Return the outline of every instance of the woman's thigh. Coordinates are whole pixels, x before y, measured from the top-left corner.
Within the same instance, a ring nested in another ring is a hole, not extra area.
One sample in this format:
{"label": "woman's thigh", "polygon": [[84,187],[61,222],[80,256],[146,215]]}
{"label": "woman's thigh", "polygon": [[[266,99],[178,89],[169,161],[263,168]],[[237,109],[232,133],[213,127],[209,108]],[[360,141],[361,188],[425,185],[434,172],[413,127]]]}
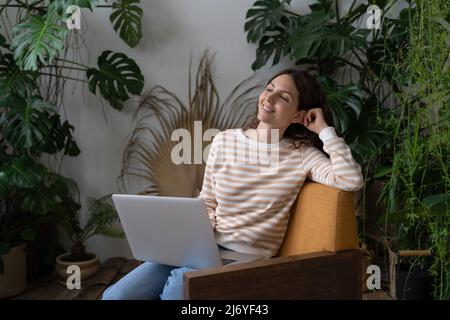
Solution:
{"label": "woman's thigh", "polygon": [[160,296],[161,300],[184,300],[184,289],[183,276],[185,272],[195,271],[196,270],[191,268],[185,267],[180,268],[176,268],[172,269],[166,283]]}
{"label": "woman's thigh", "polygon": [[145,262],[126,275],[116,283],[105,290],[102,297],[103,300],[135,300],[158,299],[170,274],[171,271],[174,267],[151,262]]}

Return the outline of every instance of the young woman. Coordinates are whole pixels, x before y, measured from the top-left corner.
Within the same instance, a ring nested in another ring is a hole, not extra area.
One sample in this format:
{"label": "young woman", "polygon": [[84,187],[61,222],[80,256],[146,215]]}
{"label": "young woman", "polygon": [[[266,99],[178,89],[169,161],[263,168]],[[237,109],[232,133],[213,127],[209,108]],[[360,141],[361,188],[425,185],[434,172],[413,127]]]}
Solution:
{"label": "young woman", "polygon": [[[246,129],[233,129],[222,131],[214,137],[208,156],[203,185],[199,197],[204,200],[215,234],[218,245],[228,250],[271,257],[276,255],[281,245],[288,222],[290,209],[306,179],[318,182],[333,187],[356,192],[363,187],[363,178],[359,164],[355,161],[348,146],[343,139],[336,134],[331,115],[326,103],[325,97],[317,81],[305,71],[289,69],[276,74],[269,82],[259,98],[257,109],[257,117]],[[146,262],[131,272],[104,292],[103,299],[183,299],[183,273],[194,270]]]}

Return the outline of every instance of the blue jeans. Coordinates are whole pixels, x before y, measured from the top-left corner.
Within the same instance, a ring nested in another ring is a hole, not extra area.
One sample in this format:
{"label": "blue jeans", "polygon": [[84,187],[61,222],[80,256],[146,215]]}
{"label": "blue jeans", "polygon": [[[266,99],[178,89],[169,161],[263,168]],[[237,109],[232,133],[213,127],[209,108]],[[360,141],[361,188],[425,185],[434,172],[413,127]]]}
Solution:
{"label": "blue jeans", "polygon": [[155,300],[159,299],[164,300],[183,300],[183,275],[185,272],[194,271],[195,269],[184,267],[180,268],[151,262],[145,262],[126,275],[113,285],[107,288],[103,293],[102,300]]}

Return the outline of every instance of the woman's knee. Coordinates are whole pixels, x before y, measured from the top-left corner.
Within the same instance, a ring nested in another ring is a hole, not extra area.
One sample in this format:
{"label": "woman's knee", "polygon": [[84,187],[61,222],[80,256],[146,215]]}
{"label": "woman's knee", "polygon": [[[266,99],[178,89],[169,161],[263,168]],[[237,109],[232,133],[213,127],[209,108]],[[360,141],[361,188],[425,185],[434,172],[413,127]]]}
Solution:
{"label": "woman's knee", "polygon": [[184,288],[183,277],[184,273],[188,272],[195,271],[195,269],[184,267],[180,268],[176,268],[171,271],[163,290],[160,296],[161,300],[184,300]]}
{"label": "woman's knee", "polygon": [[105,290],[102,296],[102,300],[130,300],[153,299],[157,299],[163,288],[169,274],[173,267],[150,262],[145,262],[130,272],[116,283]]}
{"label": "woman's knee", "polygon": [[127,293],[122,290],[118,290],[112,285],[105,290],[102,295],[102,300],[125,300],[130,299],[130,298]]}

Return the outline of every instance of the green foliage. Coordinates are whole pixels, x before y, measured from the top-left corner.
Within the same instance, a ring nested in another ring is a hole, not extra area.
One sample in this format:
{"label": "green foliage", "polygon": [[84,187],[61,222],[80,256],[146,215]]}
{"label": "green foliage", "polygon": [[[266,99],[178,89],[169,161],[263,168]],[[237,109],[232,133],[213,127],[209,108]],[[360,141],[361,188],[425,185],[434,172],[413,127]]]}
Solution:
{"label": "green foliage", "polygon": [[15,51],[14,57],[21,69],[26,70],[37,70],[39,62],[45,65],[50,63],[59,53],[64,48],[67,31],[66,26],[62,26],[59,22],[60,19],[55,10],[50,10],[44,16],[28,13],[22,21],[13,27],[14,38],[11,45],[11,49]]}
{"label": "green foliage", "polygon": [[99,69],[91,68],[86,73],[89,80],[89,90],[95,94],[98,86],[101,95],[110,102],[113,107],[120,110],[123,108],[122,102],[129,99],[129,94],[140,94],[143,88],[144,82],[144,78],[135,62],[124,54],[120,53],[113,53],[112,51],[106,50],[98,59],[98,63]]}
{"label": "green foliage", "polygon": [[310,15],[299,17],[295,31],[289,36],[288,41],[292,47],[292,58],[298,60],[313,56],[322,59],[331,59],[337,56],[343,56],[348,52],[352,50],[364,48],[367,44],[367,36],[371,30],[357,29],[350,24],[336,23],[329,22],[333,17],[330,11],[313,11]]}
{"label": "green foliage", "polygon": [[[363,107],[363,100],[362,100],[364,92],[358,85],[353,84],[343,85],[339,86],[335,80],[325,76],[323,76],[318,79],[327,98],[327,101],[332,111],[335,125],[339,132],[346,132],[351,125],[350,114],[354,114],[358,118],[362,111]],[[348,112],[349,108],[353,112]]]}
{"label": "green foliage", "polygon": [[143,13],[141,8],[135,5],[141,1],[137,0],[120,0],[113,3],[113,8],[116,9],[110,16],[110,20],[113,25],[114,30],[119,34],[120,38],[126,42],[130,47],[135,47],[139,42],[142,37],[142,17]]}
{"label": "green foliage", "polygon": [[25,96],[29,92],[33,92],[36,87],[36,80],[38,76],[38,72],[26,71],[20,69],[15,62],[12,54],[6,52],[0,59],[0,106],[4,104],[6,99],[11,95],[17,94],[15,95]]}
{"label": "green foliage", "polygon": [[[382,9],[381,30],[368,30],[355,27],[357,21],[362,23],[368,4],[356,5],[354,0],[346,13],[338,12],[339,4],[337,0],[321,0],[310,5],[311,13],[298,14],[289,9],[289,2],[269,1],[258,1],[249,9],[245,27],[248,42],[257,43],[256,58],[252,68],[256,70],[269,63],[272,56],[274,65],[283,57],[289,57],[293,63],[317,74],[328,99],[335,121],[359,162],[363,164],[368,186],[376,179],[384,181],[384,188],[377,204],[385,203],[387,210],[378,222],[393,249],[432,249],[433,263],[430,270],[436,279],[434,297],[442,299],[450,295],[450,240],[449,184],[448,167],[450,151],[450,92],[449,88],[450,42],[448,17],[450,12],[449,2],[444,0],[428,1],[423,0],[409,1],[396,18],[387,14],[396,1],[370,1]],[[350,79],[349,83],[334,81],[338,72],[345,75],[357,73],[357,80]]]}
{"label": "green foliage", "polygon": [[271,30],[277,25],[279,21],[282,17],[284,13],[284,4],[290,4],[290,0],[286,1],[272,0],[260,0],[255,2],[252,8],[247,11],[246,17],[245,30],[247,32],[247,42],[254,43],[261,39],[266,32]]}
{"label": "green foliage", "polygon": [[98,0],[50,0],[50,6],[53,10],[54,8],[58,14],[64,16],[67,12],[67,10],[70,6],[75,5],[81,8],[86,8],[91,10],[92,11],[98,5],[100,1]]}
{"label": "green foliage", "polygon": [[304,15],[299,15],[287,10],[286,5],[290,5],[290,1],[267,0],[255,2],[252,8],[247,11],[245,27],[244,28],[247,33],[247,41],[251,43],[258,43],[255,62],[251,65],[254,70],[261,68],[274,56],[272,65],[278,64],[281,57],[289,55],[294,61],[313,58],[318,59],[331,59],[335,57],[342,56],[349,51],[359,48],[364,48],[367,44],[367,37],[369,30],[355,28],[350,23],[365,13],[366,5],[361,5],[347,14],[341,21],[334,22],[335,14],[332,9],[333,1],[327,0],[310,5],[311,13]]}
{"label": "green foliage", "polygon": [[7,194],[7,191],[13,188],[18,189],[30,189],[37,185],[42,178],[43,172],[45,171],[42,166],[32,161],[28,158],[10,158],[8,163],[3,162],[1,167],[0,176],[0,193],[4,198]]}
{"label": "green foliage", "polygon": [[7,141],[17,150],[29,150],[39,144],[45,137],[49,135],[51,128],[51,123],[47,113],[55,111],[55,107],[36,96],[28,97],[24,98],[17,95],[10,95],[3,106],[9,110],[1,115],[0,122],[0,127]]}
{"label": "green foliage", "polygon": [[[2,34],[0,34],[0,48],[3,47],[7,46],[6,45],[6,40]],[[0,51],[0,59],[2,58],[3,54],[1,48]]]}
{"label": "green foliage", "polygon": [[[34,228],[37,224],[54,220],[57,215],[68,215],[69,211],[78,210],[80,206],[73,197],[76,184],[71,180],[50,171],[27,156],[7,157],[1,152],[0,173],[0,197],[3,210],[0,213],[0,246],[5,254],[14,246],[23,242],[35,240]],[[1,267],[4,261],[0,261],[0,273]]]}
{"label": "green foliage", "polygon": [[[78,235],[81,231],[77,213],[80,209],[78,190],[75,182],[56,173],[40,163],[43,155],[76,156],[81,152],[73,136],[74,127],[59,114],[66,80],[85,80],[66,76],[68,70],[85,71],[89,80],[89,88],[94,94],[98,86],[101,95],[113,104],[113,108],[122,109],[122,103],[129,98],[129,94],[140,94],[143,88],[144,79],[136,63],[123,54],[110,54],[106,51],[99,59],[99,69],[91,68],[77,61],[65,59],[70,39],[66,24],[68,6],[74,5],[92,10],[98,5],[99,0],[51,0],[47,1],[17,1],[12,4],[9,0],[0,10],[1,20],[12,24],[12,39],[0,34],[0,253],[0,257],[17,244],[37,240],[33,231],[42,223],[49,222],[61,223],[64,228],[72,230]],[[114,28],[130,46],[136,46],[141,37],[141,21],[142,11],[135,5],[137,1],[122,1],[115,3]],[[96,227],[90,232],[116,235],[107,222],[98,218],[89,224]],[[39,244],[46,247],[50,253],[56,246],[48,244]],[[0,272],[3,272],[3,262],[0,258]],[[14,14],[7,11],[13,6]],[[16,16],[16,21],[10,21]]]}
{"label": "green foliage", "polygon": [[387,212],[380,222],[382,228],[391,238],[392,247],[399,249],[432,249],[432,264],[429,270],[435,278],[434,289],[434,298],[443,299],[449,296],[450,260],[450,199],[449,195],[450,179],[448,171],[450,148],[448,111],[450,92],[448,86],[450,75],[444,68],[450,54],[449,32],[440,18],[450,13],[450,4],[446,1],[416,1],[416,13],[406,9],[402,23],[408,27],[407,41],[403,41],[402,50],[392,64],[386,67],[392,71],[392,79],[403,85],[395,97],[402,102],[397,113],[397,122],[391,138],[394,152],[391,170],[381,197],[386,202]]}
{"label": "green foliage", "polygon": [[124,232],[116,229],[114,225],[118,220],[118,216],[116,211],[111,201],[111,195],[107,195],[99,199],[95,199],[91,198],[88,199],[88,206],[89,218],[84,228],[82,238],[85,242],[89,238],[94,235],[102,235],[121,238],[124,238]]}
{"label": "green foliage", "polygon": [[[301,15],[289,10],[289,2],[269,1],[257,1],[247,12],[247,20],[245,26],[248,42],[257,42],[256,59],[252,65],[252,69],[258,69],[265,65],[273,57],[272,65],[277,64],[282,57],[288,56],[296,65],[306,66],[308,71],[315,73],[322,81],[322,85],[329,101],[335,125],[352,148],[358,159],[367,163],[382,152],[380,142],[385,140],[386,133],[371,117],[378,116],[373,111],[380,103],[377,95],[382,79],[377,79],[367,63],[357,63],[365,60],[361,57],[371,48],[371,43],[367,40],[370,30],[356,28],[353,23],[361,18],[366,12],[367,4],[362,4],[356,7],[352,6],[346,14],[340,16],[333,9],[336,5],[335,1],[328,0],[318,1],[310,5],[311,13]],[[341,68],[352,68],[361,74],[358,83],[339,83],[332,78]],[[352,62],[349,56],[353,56],[358,62]]]}
{"label": "green foliage", "polygon": [[63,228],[67,234],[73,245],[80,243],[81,244],[85,243],[88,239],[95,235],[101,235],[119,238],[124,238],[125,236],[123,232],[115,227],[115,223],[118,222],[118,216],[111,199],[111,195],[106,195],[99,199],[88,198],[88,219],[84,226],[81,227],[78,210],[71,211],[70,214],[63,214],[56,217],[57,221]]}

